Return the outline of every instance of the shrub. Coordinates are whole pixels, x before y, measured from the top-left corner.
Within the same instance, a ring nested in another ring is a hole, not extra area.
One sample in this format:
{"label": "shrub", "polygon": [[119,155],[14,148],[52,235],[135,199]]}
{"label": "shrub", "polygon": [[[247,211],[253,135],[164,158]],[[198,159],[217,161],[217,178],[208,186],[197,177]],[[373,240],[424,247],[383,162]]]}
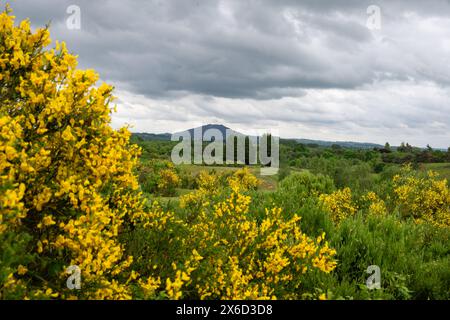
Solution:
{"label": "shrub", "polygon": [[161,160],[151,160],[141,163],[138,168],[139,176],[139,182],[143,191],[149,193],[151,193],[162,196],[174,196],[176,193],[176,188],[181,185],[181,180],[172,162]]}
{"label": "shrub", "polygon": [[244,190],[242,191],[254,190],[259,186],[260,182],[255,176],[251,174],[247,167],[242,168],[234,172],[232,176],[228,177],[227,181],[230,186],[233,190]]}
{"label": "shrub", "polygon": [[343,220],[354,215],[357,211],[357,207],[353,204],[352,199],[352,194],[350,188],[343,188],[345,189],[338,190],[328,195],[324,194],[320,196],[320,199],[329,211],[332,219],[337,225]]}
{"label": "shrub", "polygon": [[[336,257],[339,262],[332,276],[324,279],[324,287],[332,291],[335,297],[363,299],[448,299],[450,283],[448,268],[450,261],[449,254],[449,229],[438,229],[431,225],[424,224],[418,225],[410,221],[401,221],[393,215],[383,216],[367,216],[357,215],[353,218],[342,221],[333,234],[329,233],[330,243],[337,251]],[[365,282],[369,275],[366,270],[369,265],[376,265],[380,267],[381,275],[381,290],[367,290]]]}
{"label": "shrub", "polygon": [[329,177],[321,175],[314,175],[308,172],[296,172],[291,174],[279,183],[279,188],[280,192],[285,193],[289,193],[293,196],[300,201],[303,199],[313,196],[317,196],[324,193],[330,193],[334,190],[334,186],[333,182]]}
{"label": "shrub", "polygon": [[[14,19],[8,8],[0,16],[0,186],[0,242],[3,250],[0,262],[0,297],[5,298],[66,298],[75,294],[83,298],[129,298],[131,293],[127,280],[128,274],[127,269],[133,258],[124,254],[124,248],[117,238],[126,221],[142,210],[137,180],[132,171],[138,157],[138,147],[129,144],[130,133],[125,129],[114,131],[110,125],[110,107],[112,87],[105,84],[94,86],[99,77],[93,70],[76,70],[76,57],[68,53],[64,43],[57,43],[54,49],[46,49],[51,43],[48,30],[44,28],[31,32],[29,21],[22,21],[18,26],[14,26]],[[74,293],[65,288],[66,268],[70,265],[77,265],[82,271],[83,289]]]}
{"label": "shrub", "polygon": [[[138,261],[151,261],[156,264],[155,270],[149,270],[145,264],[133,264],[133,268],[141,273],[147,272],[151,279],[159,277],[167,279],[161,286],[159,295],[163,297],[195,299],[257,299],[280,298],[301,298],[306,289],[302,287],[302,278],[311,273],[330,273],[335,267],[336,263],[332,257],[335,253],[324,239],[324,233],[313,239],[301,231],[300,217],[296,214],[286,219],[281,208],[275,207],[267,208],[262,212],[256,212],[252,207],[251,197],[247,193],[256,180],[246,169],[234,173],[228,180],[228,185],[211,188],[206,186],[217,186],[218,177],[203,172],[199,177],[199,189],[183,197],[180,201],[183,208],[174,216],[169,213],[163,230],[157,230],[155,225],[149,224],[145,227],[137,229],[130,237],[134,252],[144,252]],[[158,243],[159,250],[153,252],[143,249],[153,243]],[[166,240],[160,242],[161,237]]]}
{"label": "shrub", "polygon": [[405,166],[401,174],[396,175],[393,179],[394,185],[394,193],[396,197],[396,201],[399,206],[402,216],[408,217],[412,217],[418,222],[429,222],[438,226],[446,227],[450,227],[450,191],[448,187],[446,179],[439,179],[436,173],[429,171],[426,177],[419,177],[409,166]]}

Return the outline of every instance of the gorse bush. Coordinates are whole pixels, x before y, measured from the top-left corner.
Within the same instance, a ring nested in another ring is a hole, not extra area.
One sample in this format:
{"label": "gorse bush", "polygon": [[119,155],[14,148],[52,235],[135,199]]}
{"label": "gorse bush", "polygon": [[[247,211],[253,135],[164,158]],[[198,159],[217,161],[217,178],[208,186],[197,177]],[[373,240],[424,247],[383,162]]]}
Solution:
{"label": "gorse bush", "polygon": [[[257,179],[246,169],[236,171],[228,180],[228,185],[218,186],[216,177],[204,172],[199,177],[199,189],[182,197],[181,204],[183,208],[195,208],[196,215],[182,216],[190,210],[183,210],[178,214],[169,213],[162,234],[172,234],[164,242],[163,246],[168,250],[171,260],[162,259],[158,253],[149,252],[140,257],[155,264],[153,279],[163,271],[166,282],[162,295],[170,298],[247,299],[298,298],[307,293],[302,286],[302,280],[307,274],[319,272],[328,273],[335,268],[336,262],[333,258],[335,252],[324,239],[324,233],[313,239],[301,231],[301,218],[297,215],[287,218],[279,207],[265,208],[263,213],[253,210],[251,197],[247,193],[257,185]],[[160,234],[155,230],[157,224],[148,223],[148,227],[136,230],[131,237],[134,242],[130,254],[136,255],[151,243],[159,242]],[[137,262],[132,267],[139,272],[148,269],[147,265]],[[175,234],[172,230],[178,230]]]}
{"label": "gorse bush", "polygon": [[137,169],[139,173],[138,178],[142,191],[162,196],[174,196],[176,193],[176,188],[181,186],[182,181],[172,162],[161,160],[149,160],[151,161],[146,161],[139,164]]}
{"label": "gorse bush", "polygon": [[430,170],[426,177],[421,177],[408,166],[406,166],[401,174],[396,175],[393,179],[394,185],[394,193],[396,197],[396,203],[399,205],[402,216],[407,217],[412,217],[418,222],[426,221],[439,226],[450,227],[450,191],[448,187],[446,179],[439,179],[437,174]]}
{"label": "gorse bush", "polygon": [[[29,21],[22,21],[19,26],[14,26],[14,19],[8,9],[0,14],[0,195],[0,241],[2,248],[0,263],[0,294],[2,298],[38,298],[53,297],[66,298],[75,294],[83,298],[130,298],[129,288],[126,284],[128,267],[132,261],[132,257],[124,255],[124,247],[116,240],[126,221],[143,209],[138,191],[138,182],[132,171],[138,157],[138,148],[128,143],[130,134],[125,128],[115,132],[110,125],[110,107],[112,87],[105,84],[94,86],[99,76],[91,70],[76,70],[76,57],[68,53],[64,44],[57,43],[53,49],[46,49],[51,43],[48,30],[44,28],[31,32]],[[73,292],[65,288],[66,268],[70,265],[78,265],[82,271],[83,290]]]}
{"label": "gorse bush", "polygon": [[[388,195],[390,206],[394,208],[392,211],[399,212],[401,219],[413,218],[416,223],[420,223],[427,222],[439,227],[450,227],[450,192],[446,179],[440,179],[437,173],[430,171],[424,176],[417,172],[412,170],[410,166],[406,165],[400,173],[394,175],[391,183],[388,184],[388,191],[392,190],[393,198]],[[319,197],[330,213],[332,218],[335,223],[340,223],[343,219],[353,216],[359,211],[363,212],[367,215],[386,215],[388,212],[388,203],[374,192],[370,191],[358,198],[353,198],[351,188],[345,188],[336,191],[330,194],[323,194]]]}
{"label": "gorse bush", "polygon": [[[32,33],[27,20],[14,27],[14,17],[7,11],[0,15],[1,108],[0,113],[1,204],[0,235],[2,254],[0,265],[1,298],[89,298],[100,299],[149,298],[162,297],[175,299],[183,297],[214,298],[268,298],[295,295],[293,289],[300,286],[301,275],[315,269],[329,273],[335,266],[334,253],[322,237],[310,238],[299,230],[299,216],[283,220],[280,208],[267,209],[264,221],[259,221],[251,214],[250,197],[244,193],[256,188],[259,181],[244,168],[227,179],[227,188],[220,188],[216,176],[201,174],[198,178],[199,188],[188,202],[199,202],[201,210],[189,210],[183,218],[165,211],[156,203],[145,205],[139,192],[138,178],[133,174],[139,149],[128,142],[130,135],[125,128],[115,132],[110,125],[112,88],[105,84],[94,86],[99,77],[91,70],[76,70],[76,58],[60,43],[53,49],[44,49],[51,43],[46,28]],[[157,171],[156,190],[162,193],[169,192],[179,181],[171,165],[166,164]],[[71,265],[79,266],[82,277],[82,290],[72,291],[65,287],[66,268]],[[139,234],[144,234],[145,244],[139,243]]]}
{"label": "gorse bush", "polygon": [[[332,277],[322,278],[324,287],[329,287],[335,297],[359,299],[446,299],[450,298],[450,279],[449,275],[450,255],[449,237],[450,233],[448,229],[436,229],[433,225],[417,224],[412,221],[400,221],[394,215],[382,216],[366,216],[359,214],[353,218],[342,221],[338,228],[329,233],[330,243],[337,251],[336,257],[338,263]],[[365,286],[365,282],[369,275],[366,270],[369,265],[376,265],[380,267],[381,273],[381,290],[368,290]]]}
{"label": "gorse bush", "polygon": [[343,220],[354,215],[358,209],[354,204],[350,188],[344,188],[344,189],[336,191],[328,195],[324,194],[320,196],[320,199],[324,204],[331,214],[332,219],[337,225]]}
{"label": "gorse bush", "polygon": [[373,215],[382,216],[387,214],[387,209],[385,201],[378,196],[375,192],[371,191],[361,197],[359,207],[363,209],[364,210],[365,209],[368,215]]}

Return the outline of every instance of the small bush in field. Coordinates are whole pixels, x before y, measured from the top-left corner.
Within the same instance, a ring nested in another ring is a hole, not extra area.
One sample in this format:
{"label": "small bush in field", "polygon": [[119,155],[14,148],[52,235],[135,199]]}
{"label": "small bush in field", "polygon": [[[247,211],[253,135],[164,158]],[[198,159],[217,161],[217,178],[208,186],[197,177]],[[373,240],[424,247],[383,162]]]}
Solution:
{"label": "small bush in field", "polygon": [[[167,161],[147,158],[169,156],[172,144],[146,142],[145,159],[138,164],[139,148],[131,143],[128,129],[113,130],[110,125],[112,87],[105,84],[97,85],[98,76],[94,71],[76,69],[76,57],[70,54],[63,43],[52,47],[46,27],[32,32],[28,20],[16,25],[8,8],[0,17],[0,299],[327,299],[450,299],[450,193],[447,181],[430,172],[425,177],[407,167],[401,171],[394,165],[376,169],[381,174],[375,175],[367,161],[381,161],[376,151],[362,152],[333,147],[334,151],[306,148],[291,161],[314,172],[289,172],[289,166],[281,169],[278,190],[258,190],[260,181],[246,168],[221,173],[201,171],[196,177]],[[381,290],[369,290],[365,284],[368,265],[378,265],[381,271]],[[66,268],[74,264],[81,269],[82,290],[68,290]],[[161,203],[144,201],[141,191],[163,196],[174,196],[179,186],[196,189],[176,199],[161,199]]]}
{"label": "small bush in field", "polygon": [[279,183],[279,190],[282,192],[289,193],[300,201],[304,199],[308,198],[312,196],[315,197],[321,194],[326,193],[331,193],[334,189],[334,184],[331,178],[321,175],[314,175],[308,172],[296,172],[291,174]]}
{"label": "small bush in field", "polygon": [[238,170],[234,172],[232,176],[228,177],[227,181],[230,187],[234,190],[238,190],[240,189],[244,191],[253,190],[254,190],[259,186],[260,182],[255,176],[251,174],[248,168],[244,167],[244,168]]}
{"label": "small bush in field", "polygon": [[167,196],[171,196],[175,195],[176,191],[176,187],[180,186],[180,179],[177,174],[173,169],[164,169],[159,172],[159,181],[157,185],[157,189],[160,194]]}
{"label": "small bush in field", "polygon": [[357,211],[357,207],[353,204],[352,195],[350,188],[343,188],[345,189],[338,190],[330,194],[324,194],[320,196],[320,200],[322,201],[324,205],[329,211],[332,219],[337,225],[343,220],[349,217],[354,216]]}
{"label": "small bush in field", "polygon": [[151,193],[163,196],[174,196],[176,193],[176,188],[181,185],[181,180],[172,162],[161,160],[152,160],[140,164],[138,169],[139,173],[139,182],[143,191],[149,193]]}
{"label": "small bush in field", "polygon": [[374,192],[371,191],[361,197],[360,202],[361,203],[359,207],[364,210],[365,209],[369,215],[375,215],[382,216],[387,214],[387,210],[385,202]]}

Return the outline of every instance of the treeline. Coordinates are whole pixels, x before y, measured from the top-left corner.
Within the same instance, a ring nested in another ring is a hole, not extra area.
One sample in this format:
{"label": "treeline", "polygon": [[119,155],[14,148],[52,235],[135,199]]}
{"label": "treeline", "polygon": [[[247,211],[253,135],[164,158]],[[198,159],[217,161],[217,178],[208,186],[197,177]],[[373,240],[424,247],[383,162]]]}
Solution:
{"label": "treeline", "polygon": [[[329,159],[344,159],[369,163],[373,168],[376,173],[380,173],[386,164],[402,164],[409,163],[413,164],[450,162],[450,148],[446,151],[433,149],[429,146],[425,149],[414,147],[407,143],[403,143],[398,147],[391,147],[388,143],[382,148],[376,147],[372,149],[347,148],[336,144],[330,146],[321,146],[317,144],[303,144],[294,140],[280,139],[280,159],[281,167],[299,167],[304,158],[314,159],[318,158]],[[137,135],[133,135],[131,140],[142,148],[142,157],[145,159],[161,159],[170,160],[172,149],[180,142],[144,139]],[[250,150],[254,154],[255,148],[258,154],[258,147],[251,144],[250,140],[246,138],[244,147],[245,153],[244,160],[238,156],[238,149],[237,140],[235,140],[233,148],[233,159],[236,164],[241,160],[246,164],[251,164]],[[222,152],[223,161],[225,164],[227,152],[227,147],[224,142]],[[191,154],[192,164],[194,161],[194,141],[191,141]],[[203,142],[202,147],[202,151],[212,142]],[[269,152],[266,154],[271,157],[269,141]],[[215,156],[214,151],[211,155]]]}
{"label": "treeline", "polygon": [[437,150],[428,145],[426,149],[423,149],[411,146],[409,143],[404,143],[402,142],[400,146],[396,148],[391,148],[387,142],[385,148],[375,149],[382,154],[382,160],[387,163],[395,163],[399,164],[410,163],[431,163],[450,162],[450,146],[447,151]]}
{"label": "treeline", "polygon": [[[270,135],[265,136],[267,148],[267,150],[261,150],[261,139],[258,144],[254,139],[247,137],[244,139],[239,139],[235,137],[232,145],[227,145],[227,142],[218,142],[214,146],[214,142],[208,141],[203,142],[192,140],[190,142],[190,163],[197,163],[199,158],[195,156],[195,153],[201,153],[203,162],[201,164],[206,165],[205,158],[212,157],[218,160],[221,159],[223,163],[214,163],[214,165],[227,164],[232,160],[233,164],[240,165],[244,164],[246,165],[259,164],[270,165],[270,160],[262,161],[261,154],[266,158],[272,157],[272,141]],[[175,141],[166,141],[158,139],[154,140],[142,138],[141,134],[139,135],[133,135],[131,140],[140,146],[142,151],[142,158],[147,160],[154,159],[167,160],[171,159],[172,151],[181,142]],[[186,150],[183,149],[179,154],[181,157]]]}
{"label": "treeline", "polygon": [[450,162],[450,146],[447,151],[434,149],[429,146],[425,149],[414,147],[407,143],[403,143],[398,147],[391,147],[387,142],[384,148],[376,147],[372,149],[345,148],[339,145],[333,145],[330,147],[325,147],[314,144],[301,144],[291,140],[281,140],[282,150],[281,154],[290,165],[295,165],[295,160],[301,157],[319,157],[328,159],[333,158],[353,159],[368,162],[397,163],[395,164],[416,163],[435,163]]}

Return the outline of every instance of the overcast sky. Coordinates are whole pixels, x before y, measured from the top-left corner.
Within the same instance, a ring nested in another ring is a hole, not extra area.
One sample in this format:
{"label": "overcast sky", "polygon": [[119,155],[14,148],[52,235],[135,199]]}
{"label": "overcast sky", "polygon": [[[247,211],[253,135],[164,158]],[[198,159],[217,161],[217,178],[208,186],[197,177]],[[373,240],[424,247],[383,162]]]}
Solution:
{"label": "overcast sky", "polygon": [[[239,131],[251,129],[278,129],[282,137],[357,141],[398,144],[403,141],[416,145],[446,148],[450,145],[450,2],[442,0],[377,1],[351,0],[339,1],[297,0],[274,1],[155,0],[151,1],[113,0],[15,0],[10,3],[19,20],[29,17],[33,26],[37,27],[51,21],[52,39],[66,42],[70,50],[78,55],[80,67],[97,69],[103,80],[116,86],[118,112],[112,116],[114,128],[130,123],[134,132],[173,132],[208,123],[221,123]],[[72,15],[66,12],[69,5],[77,5],[81,11],[80,29],[67,28],[67,20]],[[381,9],[379,29],[373,11],[366,12],[369,5],[377,5]]]}

